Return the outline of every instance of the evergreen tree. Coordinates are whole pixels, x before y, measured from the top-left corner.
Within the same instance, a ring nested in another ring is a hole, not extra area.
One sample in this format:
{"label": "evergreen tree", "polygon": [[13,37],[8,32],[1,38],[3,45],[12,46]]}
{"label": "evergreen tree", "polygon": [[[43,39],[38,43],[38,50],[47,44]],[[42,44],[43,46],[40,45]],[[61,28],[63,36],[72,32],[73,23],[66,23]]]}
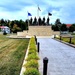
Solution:
{"label": "evergreen tree", "polygon": [[30,25],[32,25],[32,20],[33,22],[32,16],[30,20]]}
{"label": "evergreen tree", "polygon": [[69,28],[69,32],[71,32],[75,31],[75,24],[72,24]]}
{"label": "evergreen tree", "polygon": [[42,25],[42,21],[40,17],[39,16],[38,23],[40,25]]}
{"label": "evergreen tree", "polygon": [[4,26],[5,23],[4,19],[1,19],[1,26]]}
{"label": "evergreen tree", "polygon": [[54,31],[59,31],[59,28],[56,24],[54,27]]}
{"label": "evergreen tree", "polygon": [[56,19],[55,24],[56,25],[60,26],[61,24],[60,19]]}
{"label": "evergreen tree", "polygon": [[47,21],[47,25],[49,25],[49,20],[50,20],[48,16]]}
{"label": "evergreen tree", "polygon": [[15,21],[11,21],[10,26],[11,24],[11,30],[13,28],[14,22]]}
{"label": "evergreen tree", "polygon": [[33,24],[34,25],[38,24],[37,23],[37,18],[35,16]]}
{"label": "evergreen tree", "polygon": [[42,24],[45,25],[45,17],[43,17],[43,19]]}
{"label": "evergreen tree", "polygon": [[26,29],[27,31],[28,29],[28,20],[25,21]]}
{"label": "evergreen tree", "polygon": [[55,26],[59,28],[60,32],[61,30],[61,24],[60,19],[56,19],[55,24]]}
{"label": "evergreen tree", "polygon": [[19,25],[15,24],[14,23],[12,30],[14,33],[18,33],[16,32],[21,31],[21,28],[17,26]]}
{"label": "evergreen tree", "polygon": [[60,30],[63,31],[67,31],[67,27],[66,24],[62,24]]}

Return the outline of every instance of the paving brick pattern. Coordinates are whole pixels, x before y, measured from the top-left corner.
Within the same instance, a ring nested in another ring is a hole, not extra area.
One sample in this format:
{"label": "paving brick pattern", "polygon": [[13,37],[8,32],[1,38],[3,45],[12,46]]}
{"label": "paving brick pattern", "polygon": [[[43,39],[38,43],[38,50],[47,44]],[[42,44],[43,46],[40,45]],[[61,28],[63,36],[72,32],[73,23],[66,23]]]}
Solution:
{"label": "paving brick pattern", "polygon": [[50,38],[38,38],[38,42],[40,42],[40,50],[39,57],[40,55],[39,66],[39,70],[41,74],[42,75],[43,75],[43,58],[46,57],[49,59],[48,64],[48,70],[47,75],[75,75],[75,48],[73,48],[69,46],[55,40]]}

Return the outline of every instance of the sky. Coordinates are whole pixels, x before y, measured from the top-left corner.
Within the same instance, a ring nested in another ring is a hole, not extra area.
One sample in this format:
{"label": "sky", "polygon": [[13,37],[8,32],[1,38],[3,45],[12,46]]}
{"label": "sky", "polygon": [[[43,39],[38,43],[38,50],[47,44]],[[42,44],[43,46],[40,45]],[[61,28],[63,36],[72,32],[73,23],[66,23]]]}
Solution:
{"label": "sky", "polygon": [[39,10],[39,15],[42,19],[44,16],[47,20],[48,14],[48,12],[52,13],[52,16],[49,16],[50,20],[50,23],[55,23],[56,19],[60,19],[61,23],[70,24],[71,24],[75,23],[75,0],[0,0],[0,19],[2,19],[2,18],[6,20],[9,20],[7,19],[12,20],[20,20],[21,19],[25,21],[27,18],[28,20],[28,12],[32,14],[32,18],[37,17],[37,15],[38,11],[37,13],[38,5],[41,10],[40,12]]}

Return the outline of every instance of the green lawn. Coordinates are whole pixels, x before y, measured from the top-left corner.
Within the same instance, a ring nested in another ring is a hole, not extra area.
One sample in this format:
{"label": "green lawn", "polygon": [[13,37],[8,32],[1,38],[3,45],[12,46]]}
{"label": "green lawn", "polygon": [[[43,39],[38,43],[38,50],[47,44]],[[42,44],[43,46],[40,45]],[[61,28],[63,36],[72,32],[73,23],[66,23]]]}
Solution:
{"label": "green lawn", "polygon": [[[64,37],[63,37],[62,36],[62,41],[68,42],[69,44],[70,38]],[[73,40],[71,41],[73,45],[74,44],[75,46],[75,37],[71,39]],[[61,39],[59,37],[56,39]]]}
{"label": "green lawn", "polygon": [[[71,38],[62,38],[62,40],[69,43],[70,39]],[[72,38],[72,39],[71,43],[75,45],[75,38]]]}
{"label": "green lawn", "polygon": [[20,73],[20,72],[22,65],[25,54],[28,46],[29,40],[30,39],[11,39],[7,38],[3,35],[0,34],[0,75],[19,75]]}

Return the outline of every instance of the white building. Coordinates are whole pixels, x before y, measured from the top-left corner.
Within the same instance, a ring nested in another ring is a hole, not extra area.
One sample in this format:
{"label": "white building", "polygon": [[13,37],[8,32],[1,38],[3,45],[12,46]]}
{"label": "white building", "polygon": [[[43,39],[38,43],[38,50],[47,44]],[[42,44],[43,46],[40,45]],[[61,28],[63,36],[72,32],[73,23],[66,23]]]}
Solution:
{"label": "white building", "polygon": [[1,32],[7,31],[6,32],[6,33],[10,33],[10,28],[6,26],[0,26],[0,28]]}

